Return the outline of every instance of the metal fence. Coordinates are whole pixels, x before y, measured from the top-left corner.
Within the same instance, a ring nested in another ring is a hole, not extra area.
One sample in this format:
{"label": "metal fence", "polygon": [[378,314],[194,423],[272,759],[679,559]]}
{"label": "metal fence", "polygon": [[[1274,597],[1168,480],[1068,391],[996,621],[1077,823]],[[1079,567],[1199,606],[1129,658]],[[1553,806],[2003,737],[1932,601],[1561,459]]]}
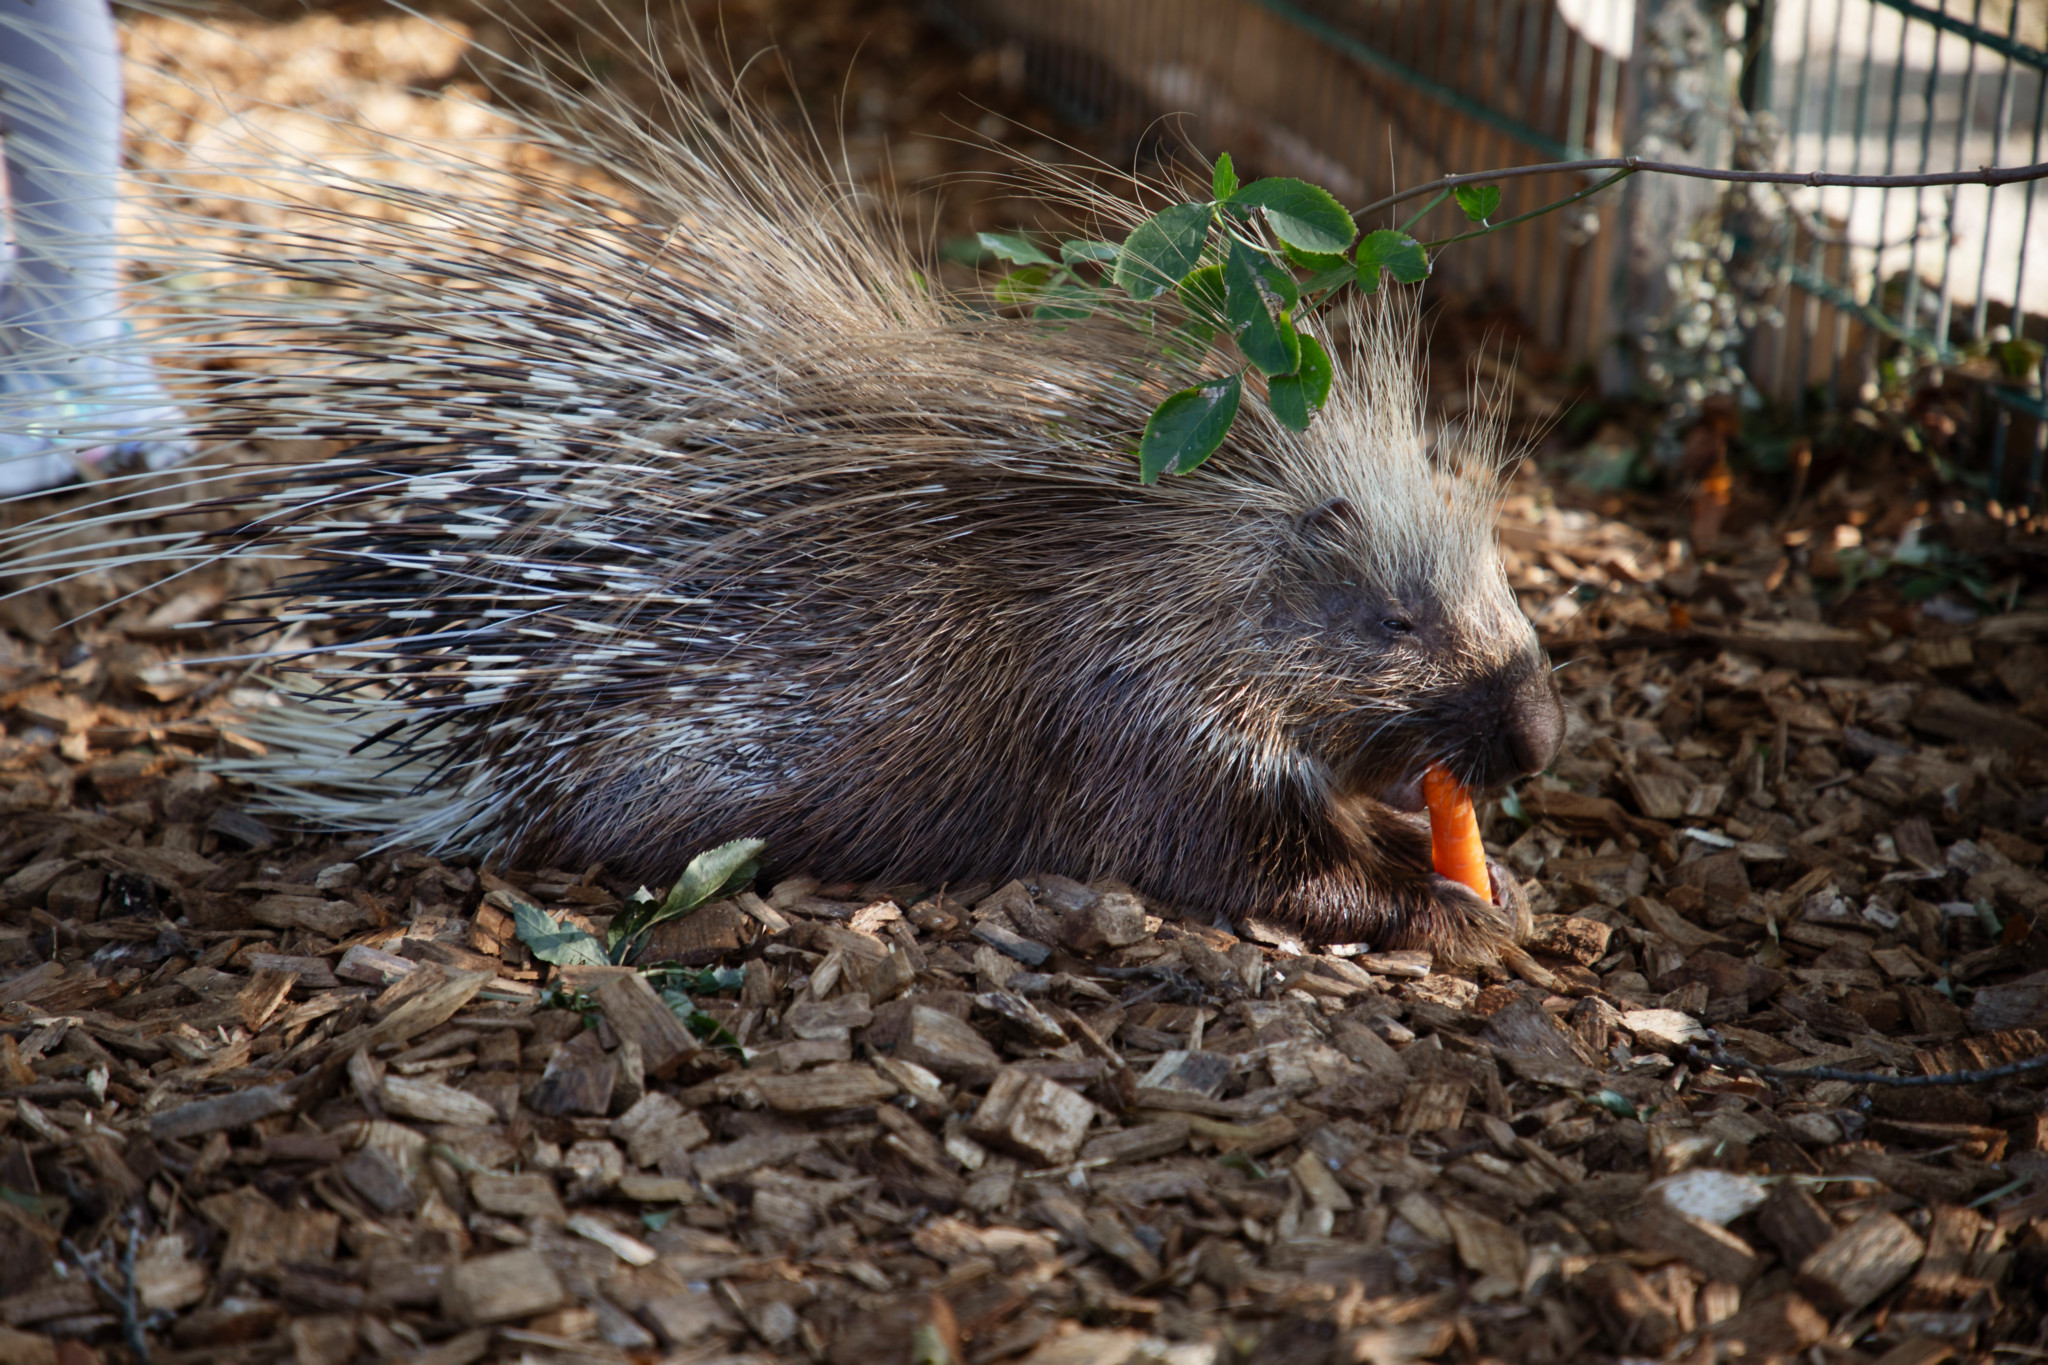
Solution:
{"label": "metal fence", "polygon": [[[2037,184],[1894,190],[1806,189],[1791,197],[1796,227],[1782,263],[1788,325],[1760,341],[1775,370],[1789,378],[1779,396],[1831,406],[1873,382],[1878,360],[1898,351],[1979,374],[1990,409],[1989,491],[2038,501],[2048,440],[2041,365],[2024,346],[1996,346],[2001,338],[2048,339],[2048,202],[2036,216]],[[1904,0],[1818,0],[1782,4],[1771,26],[1766,76],[1754,98],[1783,125],[1782,163],[1801,169],[1890,174],[2041,161],[2048,110],[2048,7],[2016,0],[1938,0],[1938,8]]]}
{"label": "metal fence", "polygon": [[[1192,139],[1258,170],[1319,180],[1354,204],[1444,173],[1638,150],[1672,107],[1723,101],[1728,122],[1766,113],[1778,128],[1777,165],[1805,170],[1895,174],[2041,161],[2048,102],[2048,2],[2026,0],[1640,0],[1537,0],[934,0],[933,10],[971,42],[1018,45],[1031,84],[1072,116],[1147,137],[1160,114],[1187,113]],[[1917,190],[1800,189],[1778,196],[1768,255],[1779,319],[1754,331],[1747,371],[1768,398],[1796,409],[1854,402],[1884,363],[1905,356],[1980,379],[1989,436],[1988,491],[2038,501],[2048,436],[2043,367],[2021,341],[2048,341],[2048,209],[2030,185]],[[1641,280],[1668,246],[1669,222],[1627,213],[1610,200],[1443,253],[1438,276],[1453,286],[1504,290],[1544,344],[1582,362],[1607,360],[1641,308]],[[1694,71],[1674,74],[1656,22],[1681,5],[1695,12]],[[1565,174],[1513,183],[1511,209],[1558,200],[1586,182]],[[1690,160],[1725,159],[1734,138],[1688,148]]]}
{"label": "metal fence", "polygon": [[[1621,62],[1567,22],[1554,0],[1021,0],[943,0],[933,11],[974,45],[1009,43],[1022,47],[1027,81],[1058,110],[1140,141],[1159,132],[1160,115],[1186,114],[1188,135],[1206,152],[1226,151],[1259,174],[1291,174],[1314,180],[1354,204],[1451,171],[1619,154]],[[1589,355],[1612,328],[1609,311],[1613,204],[1568,217],[1556,215],[1444,255],[1438,275],[1456,285],[1503,287],[1546,345],[1575,356]],[[1533,204],[1567,197],[1585,184],[1575,175],[1558,175],[1517,182],[1517,202]],[[1455,208],[1418,227],[1456,230]]]}

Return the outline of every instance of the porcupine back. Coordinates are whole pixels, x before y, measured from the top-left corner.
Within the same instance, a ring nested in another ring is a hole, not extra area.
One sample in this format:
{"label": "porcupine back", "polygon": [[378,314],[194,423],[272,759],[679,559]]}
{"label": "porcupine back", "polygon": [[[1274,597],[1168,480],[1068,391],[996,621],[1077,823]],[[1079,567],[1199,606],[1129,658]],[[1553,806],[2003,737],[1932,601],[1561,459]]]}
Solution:
{"label": "porcupine back", "polygon": [[[762,836],[773,866],[837,877],[964,881],[1034,868],[1112,876],[1204,910],[1288,914],[1331,936],[1481,949],[1500,932],[1414,892],[1429,871],[1399,793],[1430,760],[1494,781],[1481,718],[1541,661],[1500,570],[1492,534],[1499,454],[1491,426],[1433,439],[1421,416],[1413,305],[1390,300],[1357,311],[1328,406],[1303,436],[1248,403],[1231,439],[1198,475],[1141,486],[1131,451],[1153,405],[1228,361],[1173,362],[1116,319],[1063,327],[979,313],[941,295],[854,193],[703,69],[675,97],[680,136],[655,135],[600,98],[576,106],[576,142],[624,193],[440,159],[430,186],[360,185],[397,212],[330,225],[312,203],[300,231],[242,233],[213,265],[236,283],[208,304],[235,317],[231,335],[190,348],[198,364],[262,362],[213,388],[198,417],[213,438],[328,438],[346,448],[229,495],[240,530],[204,543],[148,542],[141,554],[293,560],[258,625],[288,632],[274,654],[292,699],[244,722],[270,755],[226,765],[283,810],[386,841],[666,877],[708,842]],[[1148,211],[1054,176],[1117,236]],[[1391,609],[1428,648],[1368,649],[1369,616]]]}

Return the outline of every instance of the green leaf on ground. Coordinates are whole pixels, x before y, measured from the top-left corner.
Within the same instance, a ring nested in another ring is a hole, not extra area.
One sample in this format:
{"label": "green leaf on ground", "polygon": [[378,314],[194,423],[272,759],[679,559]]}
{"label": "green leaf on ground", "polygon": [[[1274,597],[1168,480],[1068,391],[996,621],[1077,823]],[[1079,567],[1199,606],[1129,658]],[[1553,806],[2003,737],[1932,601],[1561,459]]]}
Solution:
{"label": "green leaf on ground", "polygon": [[1033,265],[1007,273],[996,281],[993,290],[994,299],[999,304],[1009,306],[1024,306],[1032,304],[1043,291],[1053,272],[1053,267]]}
{"label": "green leaf on ground", "polygon": [[1226,295],[1222,266],[1210,265],[1191,272],[1180,281],[1177,288],[1180,302],[1191,318],[1219,329],[1226,325]]}
{"label": "green leaf on ground", "polygon": [[1069,267],[1084,264],[1108,265],[1116,261],[1122,248],[1114,243],[1095,240],[1072,239],[1062,242],[1060,250],[1061,261]]}
{"label": "green leaf on ground", "polygon": [[1639,1119],[1640,1115],[1634,1104],[1619,1093],[1608,1089],[1602,1089],[1588,1099],[1590,1103],[1620,1118],[1631,1119]]}
{"label": "green leaf on ground", "polygon": [[1033,316],[1041,320],[1078,320],[1088,317],[1094,312],[1097,295],[1096,289],[1090,285],[1073,282],[1071,276],[1049,285],[1039,294],[1037,303],[1033,310]]}
{"label": "green leaf on ground", "polygon": [[740,838],[695,856],[666,896],[657,904],[643,902],[615,916],[606,939],[611,961],[621,964],[631,958],[654,927],[686,914],[728,889],[736,891],[750,882],[758,870],[757,856],[765,847],[764,840]]}
{"label": "green leaf on ground", "polygon": [[604,947],[594,936],[575,926],[560,923],[538,905],[521,897],[512,899],[515,932],[536,958],[557,966],[586,965],[601,966],[610,962]]}
{"label": "green leaf on ground", "polygon": [[1282,242],[1281,252],[1289,262],[1300,268],[1314,272],[1349,268],[1350,262],[1342,252],[1328,253],[1304,251]]}

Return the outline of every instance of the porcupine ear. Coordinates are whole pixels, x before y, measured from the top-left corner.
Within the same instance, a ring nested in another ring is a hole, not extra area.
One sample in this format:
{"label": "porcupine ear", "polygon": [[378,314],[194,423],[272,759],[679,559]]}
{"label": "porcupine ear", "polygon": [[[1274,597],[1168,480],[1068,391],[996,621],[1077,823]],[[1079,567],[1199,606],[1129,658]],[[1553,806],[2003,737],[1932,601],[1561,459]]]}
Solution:
{"label": "porcupine ear", "polygon": [[1296,532],[1306,537],[1333,531],[1345,526],[1357,526],[1358,514],[1355,507],[1348,499],[1336,497],[1298,515],[1293,523]]}

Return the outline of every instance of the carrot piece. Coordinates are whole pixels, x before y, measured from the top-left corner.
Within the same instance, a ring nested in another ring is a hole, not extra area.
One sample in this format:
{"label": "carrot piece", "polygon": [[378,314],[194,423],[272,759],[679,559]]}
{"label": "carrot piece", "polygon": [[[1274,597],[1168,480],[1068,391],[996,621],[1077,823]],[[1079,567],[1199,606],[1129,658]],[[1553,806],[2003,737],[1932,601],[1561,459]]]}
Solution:
{"label": "carrot piece", "polygon": [[1432,765],[1422,777],[1423,794],[1430,818],[1433,864],[1438,874],[1464,885],[1486,900],[1492,900],[1492,888],[1482,841],[1471,797],[1456,779],[1442,767]]}

